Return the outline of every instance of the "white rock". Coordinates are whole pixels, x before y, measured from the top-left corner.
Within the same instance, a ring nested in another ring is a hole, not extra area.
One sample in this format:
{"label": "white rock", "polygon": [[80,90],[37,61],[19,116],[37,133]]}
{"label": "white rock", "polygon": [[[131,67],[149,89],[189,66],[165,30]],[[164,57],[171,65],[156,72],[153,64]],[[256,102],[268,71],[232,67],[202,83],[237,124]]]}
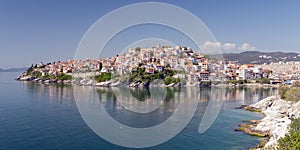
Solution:
{"label": "white rock", "polygon": [[271,96],[249,106],[260,109],[266,115],[256,127],[255,130],[265,131],[269,131],[270,133],[270,138],[268,142],[266,143],[265,148],[276,145],[278,140],[282,137],[283,137],[288,133],[288,129],[291,122],[291,118],[295,118],[299,117],[300,109],[300,102],[295,103],[287,101],[281,99],[277,96]]}
{"label": "white rock", "polygon": [[291,106],[289,110],[288,111],[287,116],[288,114],[289,118],[296,119],[294,118],[299,118],[300,116],[300,101],[298,101],[298,102]]}

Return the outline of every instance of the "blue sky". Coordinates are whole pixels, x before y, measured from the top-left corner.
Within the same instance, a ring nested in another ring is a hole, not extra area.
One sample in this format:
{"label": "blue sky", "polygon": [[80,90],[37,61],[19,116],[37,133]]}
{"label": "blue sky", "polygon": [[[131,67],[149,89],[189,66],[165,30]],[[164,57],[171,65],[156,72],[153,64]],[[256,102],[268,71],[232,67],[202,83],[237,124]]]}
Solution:
{"label": "blue sky", "polygon": [[[51,62],[59,60],[66,60],[74,57],[76,50],[81,38],[87,30],[93,23],[106,14],[120,7],[130,4],[147,1],[125,0],[101,0],[95,1],[91,0],[87,1],[81,0],[77,1],[65,0],[28,0],[24,1],[18,0],[0,0],[0,68],[21,67],[25,67],[29,66],[33,63],[46,62]],[[230,52],[249,50],[274,51],[291,51],[300,52],[299,42],[300,36],[300,1],[294,0],[285,1],[283,0],[263,1],[257,0],[207,0],[205,1],[197,0],[185,2],[183,1],[165,0],[167,1],[155,1],[176,5],[189,11],[201,19],[214,35],[220,43],[214,44],[218,46],[226,47],[225,43],[231,48],[223,51]],[[112,52],[111,55],[116,55]]]}

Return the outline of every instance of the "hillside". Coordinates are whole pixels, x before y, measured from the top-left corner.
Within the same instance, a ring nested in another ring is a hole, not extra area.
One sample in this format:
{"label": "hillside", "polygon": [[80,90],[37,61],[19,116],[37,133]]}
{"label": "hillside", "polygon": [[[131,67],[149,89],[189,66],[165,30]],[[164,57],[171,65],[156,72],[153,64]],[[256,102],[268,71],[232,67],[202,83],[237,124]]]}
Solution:
{"label": "hillside", "polygon": [[245,51],[247,52],[237,53],[231,53],[223,54],[224,59],[227,61],[233,61],[237,62],[241,64],[246,64],[250,63],[255,64],[260,64],[273,62],[286,61],[300,61],[300,54],[298,53],[288,52],[290,53],[278,52],[268,52],[250,51]]}

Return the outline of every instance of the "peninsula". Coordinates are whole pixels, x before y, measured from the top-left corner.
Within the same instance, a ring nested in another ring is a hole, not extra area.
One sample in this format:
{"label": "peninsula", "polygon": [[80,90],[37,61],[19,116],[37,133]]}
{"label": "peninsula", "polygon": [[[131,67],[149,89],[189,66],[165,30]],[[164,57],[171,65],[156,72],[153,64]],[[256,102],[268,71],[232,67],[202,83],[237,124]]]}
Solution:
{"label": "peninsula", "polygon": [[288,84],[296,83],[300,78],[300,62],[283,62],[264,64],[242,64],[229,60],[225,60],[220,56],[208,55],[197,53],[189,47],[177,46],[173,47],[167,46],[159,46],[149,48],[142,48],[138,47],[129,49],[128,52],[117,55],[113,57],[105,58],[100,58],[97,60],[84,59],[86,60],[75,60],[71,59],[67,61],[59,61],[45,64],[41,63],[33,65],[29,68],[21,75],[16,79],[22,81],[28,81],[44,83],[78,83],[84,85],[111,86],[119,86],[124,85],[133,87],[146,86],[182,86],[180,85],[193,86],[197,85],[204,86],[215,86],[224,85],[228,86],[255,85],[262,84],[275,85],[283,83]]}

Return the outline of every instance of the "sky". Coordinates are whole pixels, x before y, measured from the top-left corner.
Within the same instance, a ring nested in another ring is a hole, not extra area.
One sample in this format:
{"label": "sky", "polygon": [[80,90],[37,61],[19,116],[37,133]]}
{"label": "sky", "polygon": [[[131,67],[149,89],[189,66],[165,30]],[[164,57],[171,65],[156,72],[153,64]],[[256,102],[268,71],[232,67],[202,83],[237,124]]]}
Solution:
{"label": "sky", "polygon": [[[136,3],[149,2],[141,0],[73,0],[28,0],[24,1],[18,0],[0,0],[0,68],[27,67],[33,64],[41,62],[52,62],[60,60],[62,61],[74,58],[77,46],[85,33],[97,20],[114,10],[124,6]],[[299,42],[300,36],[300,1],[296,0],[291,0],[287,1],[281,0],[264,1],[258,0],[191,0],[187,1],[161,0],[151,1],[154,2],[160,2],[175,5],[188,11],[198,17],[204,23],[214,36],[218,42],[213,42],[207,41],[201,48],[206,49],[221,48],[224,53],[233,52],[240,52],[250,50],[269,51],[300,52]],[[170,39],[175,41],[179,38],[172,33],[172,30],[164,30],[165,27],[150,27],[146,25],[128,29],[114,39],[115,43],[119,43],[119,48],[125,47],[142,38],[148,38],[144,36],[137,35],[149,35],[149,38],[160,35],[160,38]],[[109,50],[106,55],[116,55],[116,52]],[[177,44],[187,44],[178,42]]]}

